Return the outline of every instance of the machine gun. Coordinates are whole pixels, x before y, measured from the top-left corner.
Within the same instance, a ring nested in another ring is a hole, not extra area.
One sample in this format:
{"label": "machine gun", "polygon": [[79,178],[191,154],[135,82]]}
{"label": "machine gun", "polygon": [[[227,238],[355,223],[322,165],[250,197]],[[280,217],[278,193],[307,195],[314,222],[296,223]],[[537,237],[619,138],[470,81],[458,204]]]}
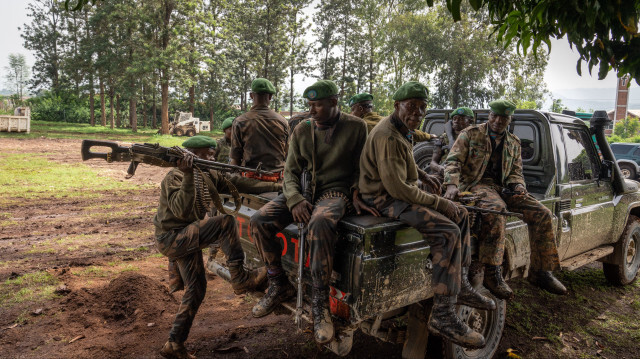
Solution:
{"label": "machine gun", "polygon": [[506,216],[511,216],[516,217],[522,219],[524,214],[514,212],[504,211],[500,211],[477,207],[475,205],[477,201],[486,196],[486,193],[482,192],[475,194],[470,193],[472,192],[463,192],[458,195],[457,200],[462,203],[463,207],[470,211],[478,213],[487,214],[494,214]]}
{"label": "machine gun", "polygon": [[[177,146],[171,147],[164,147],[157,144],[134,144],[130,147],[120,146],[116,142],[100,140],[86,140],[82,140],[81,151],[83,161],[95,158],[105,159],[108,162],[131,162],[127,172],[127,179],[132,177],[140,163],[144,163],[162,167],[177,167],[177,160],[182,158],[187,154],[194,154],[188,150]],[[214,170],[224,172],[254,172],[260,175],[267,175],[276,173],[276,171],[270,171],[262,170],[259,165],[256,169],[216,162],[194,157],[193,161],[193,165],[201,170]],[[111,149],[111,152],[95,152],[91,151],[91,147],[106,147]]]}
{"label": "machine gun", "polygon": [[[297,296],[296,301],[295,322],[299,330],[302,330],[303,295],[303,291],[304,287],[303,282],[303,271],[305,263],[305,232],[306,228],[304,223],[297,223],[299,240],[298,251],[298,261],[299,263],[297,275]],[[301,192],[304,198],[311,203],[312,200],[311,172],[305,167],[302,172],[300,178]]]}

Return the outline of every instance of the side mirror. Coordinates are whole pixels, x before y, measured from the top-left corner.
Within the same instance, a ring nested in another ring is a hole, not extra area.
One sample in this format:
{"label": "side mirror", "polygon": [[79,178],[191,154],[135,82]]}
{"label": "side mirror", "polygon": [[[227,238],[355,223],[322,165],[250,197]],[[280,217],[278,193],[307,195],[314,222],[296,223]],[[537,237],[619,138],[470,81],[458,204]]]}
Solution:
{"label": "side mirror", "polygon": [[612,177],[614,165],[614,162],[609,160],[603,160],[601,164],[600,171],[598,178],[598,180],[610,180]]}

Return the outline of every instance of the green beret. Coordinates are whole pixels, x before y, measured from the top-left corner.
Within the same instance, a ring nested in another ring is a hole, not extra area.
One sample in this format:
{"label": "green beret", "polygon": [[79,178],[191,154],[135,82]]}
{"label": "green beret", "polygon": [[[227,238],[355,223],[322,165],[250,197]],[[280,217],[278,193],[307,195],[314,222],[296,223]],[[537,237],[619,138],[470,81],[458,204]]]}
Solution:
{"label": "green beret", "polygon": [[453,116],[458,115],[466,116],[474,118],[474,114],[473,112],[470,108],[466,107],[460,107],[450,113],[450,118],[453,118]]}
{"label": "green beret", "polygon": [[183,142],[182,146],[186,148],[190,148],[194,149],[203,148],[216,147],[217,143],[213,138],[206,136],[201,135],[197,135],[190,138]]}
{"label": "green beret", "polygon": [[492,112],[497,115],[506,116],[511,116],[516,109],[516,104],[511,101],[504,99],[499,99],[501,100],[496,100],[488,104]]}
{"label": "green beret", "polygon": [[308,87],[304,90],[303,97],[307,99],[312,101],[324,99],[338,94],[338,88],[334,82],[329,80],[321,80]]}
{"label": "green beret", "polygon": [[428,91],[426,87],[420,83],[415,81],[410,81],[405,83],[399,88],[397,90],[393,96],[393,100],[398,101],[402,101],[408,99],[418,98],[419,99],[426,99],[428,95]]}
{"label": "green beret", "polygon": [[235,117],[227,117],[223,122],[221,128],[223,131],[228,128],[232,126],[234,118]]}
{"label": "green beret", "polygon": [[371,101],[373,100],[373,96],[371,94],[367,93],[361,93],[355,95],[348,100],[347,105],[351,107],[352,106],[358,103],[366,101]]}
{"label": "green beret", "polygon": [[275,88],[272,83],[268,80],[264,78],[257,78],[251,82],[251,91],[255,93],[262,93],[275,94],[276,92]]}

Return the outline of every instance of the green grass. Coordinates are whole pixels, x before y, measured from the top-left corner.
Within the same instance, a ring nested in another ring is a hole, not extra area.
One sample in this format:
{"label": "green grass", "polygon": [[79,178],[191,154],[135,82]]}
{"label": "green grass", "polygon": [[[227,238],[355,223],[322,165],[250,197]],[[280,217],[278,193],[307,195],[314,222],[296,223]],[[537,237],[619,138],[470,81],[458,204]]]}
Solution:
{"label": "green grass", "polygon": [[83,164],[62,164],[50,161],[38,154],[28,153],[20,154],[0,154],[0,197],[16,199],[16,198],[27,199],[50,197],[60,198],[68,196],[90,198],[99,196],[99,191],[126,190],[139,189],[141,186],[122,181],[118,181],[108,177],[100,177],[96,171]]}
{"label": "green grass", "polygon": [[[6,137],[15,138],[41,138],[39,137],[54,138],[89,139],[100,139],[142,143],[158,143],[163,146],[171,146],[180,145],[188,138],[166,135],[157,135],[157,129],[145,128],[138,128],[137,132],[132,132],[131,129],[117,128],[112,129],[108,126],[104,127],[99,125],[93,126],[86,124],[80,124],[59,122],[31,121],[31,133],[0,133],[0,138]],[[206,132],[202,134],[214,137],[221,137],[223,132],[218,130],[213,132]]]}
{"label": "green grass", "polygon": [[29,301],[37,302],[54,298],[56,288],[59,283],[58,279],[47,272],[43,271],[29,273],[13,279],[8,279],[0,284],[0,308],[5,308],[14,304]]}

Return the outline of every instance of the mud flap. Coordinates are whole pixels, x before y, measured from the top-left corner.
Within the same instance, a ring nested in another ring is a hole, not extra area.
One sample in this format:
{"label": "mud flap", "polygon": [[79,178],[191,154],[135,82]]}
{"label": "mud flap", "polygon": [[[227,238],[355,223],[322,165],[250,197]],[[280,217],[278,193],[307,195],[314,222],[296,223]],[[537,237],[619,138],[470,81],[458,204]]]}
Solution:
{"label": "mud flap", "polygon": [[427,347],[429,332],[427,327],[429,315],[431,311],[432,304],[432,300],[427,300],[412,304],[409,308],[408,319],[407,334],[402,353],[402,359],[424,359],[427,351]]}

